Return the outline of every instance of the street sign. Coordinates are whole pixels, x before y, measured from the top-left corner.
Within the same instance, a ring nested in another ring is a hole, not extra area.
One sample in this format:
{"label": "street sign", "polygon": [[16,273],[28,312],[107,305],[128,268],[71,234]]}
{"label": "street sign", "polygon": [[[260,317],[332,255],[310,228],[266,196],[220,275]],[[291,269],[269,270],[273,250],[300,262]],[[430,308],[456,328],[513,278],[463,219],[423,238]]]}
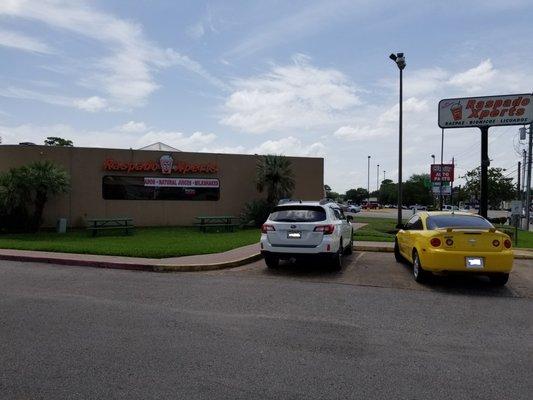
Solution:
{"label": "street sign", "polygon": [[[446,182],[443,182],[442,191],[442,195],[451,195],[451,187],[448,182],[448,185],[446,185]],[[434,195],[440,195],[441,193],[441,189],[438,181],[433,183],[432,191]]]}
{"label": "street sign", "polygon": [[462,98],[444,99],[439,102],[438,109],[438,127],[445,128],[488,127],[492,126],[515,125],[523,125],[533,123],[533,94],[518,94],[516,95],[489,96]]}
{"label": "street sign", "polygon": [[515,200],[511,201],[511,215],[522,215],[522,202],[518,200]]}
{"label": "street sign", "polygon": [[[454,164],[442,164],[442,182],[454,182]],[[431,167],[431,174],[430,174],[432,182],[441,182],[441,164],[432,164]]]}

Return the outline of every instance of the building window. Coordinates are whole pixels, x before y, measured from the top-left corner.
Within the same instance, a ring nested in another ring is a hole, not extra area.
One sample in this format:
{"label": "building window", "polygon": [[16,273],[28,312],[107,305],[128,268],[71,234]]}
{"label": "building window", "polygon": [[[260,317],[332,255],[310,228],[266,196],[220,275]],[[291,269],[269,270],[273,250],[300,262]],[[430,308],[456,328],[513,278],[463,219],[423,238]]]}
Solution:
{"label": "building window", "polygon": [[177,200],[200,201],[218,201],[220,197],[220,189],[219,180],[211,178],[157,177],[127,176],[109,176],[102,177],[102,188],[103,198],[107,200]]}

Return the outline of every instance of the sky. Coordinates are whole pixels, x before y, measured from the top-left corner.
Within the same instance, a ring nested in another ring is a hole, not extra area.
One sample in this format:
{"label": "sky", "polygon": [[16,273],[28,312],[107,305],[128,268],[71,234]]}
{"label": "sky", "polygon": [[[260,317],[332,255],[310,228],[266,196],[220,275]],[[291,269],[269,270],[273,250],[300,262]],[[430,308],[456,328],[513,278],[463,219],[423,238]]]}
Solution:
{"label": "sky", "polygon": [[[404,179],[414,173],[428,173],[432,154],[440,161],[441,131],[437,124],[437,103],[442,98],[533,92],[533,5],[531,0],[411,1],[350,0],[304,1],[52,0],[0,0],[0,136],[4,145],[28,141],[41,144],[48,135],[71,139],[76,146],[123,148],[137,148],[159,141],[184,151],[324,157],[325,182],[338,192],[367,185],[367,156],[371,156],[370,189],[375,191],[379,176],[397,180],[398,156],[398,68],[388,57],[391,52],[405,52],[407,66],[404,72]],[[480,165],[480,135],[477,129],[449,129],[444,134],[444,163],[455,159],[457,176]],[[506,168],[505,174],[515,178],[522,147],[516,126],[492,128],[489,133],[490,166]]]}

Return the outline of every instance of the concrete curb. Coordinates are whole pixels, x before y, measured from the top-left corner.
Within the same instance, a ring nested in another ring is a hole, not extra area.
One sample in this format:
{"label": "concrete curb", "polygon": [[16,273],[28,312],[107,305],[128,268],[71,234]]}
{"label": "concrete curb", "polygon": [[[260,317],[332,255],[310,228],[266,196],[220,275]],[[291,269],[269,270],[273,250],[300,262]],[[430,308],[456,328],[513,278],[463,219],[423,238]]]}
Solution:
{"label": "concrete curb", "polygon": [[135,263],[104,261],[83,260],[71,258],[59,258],[40,256],[18,255],[10,255],[0,254],[0,260],[46,263],[74,266],[79,266],[99,268],[145,271],[154,272],[184,272],[207,271],[238,267],[258,260],[262,258],[262,254],[258,253],[257,254],[236,260],[219,263],[179,265],[173,264],[163,264]]}

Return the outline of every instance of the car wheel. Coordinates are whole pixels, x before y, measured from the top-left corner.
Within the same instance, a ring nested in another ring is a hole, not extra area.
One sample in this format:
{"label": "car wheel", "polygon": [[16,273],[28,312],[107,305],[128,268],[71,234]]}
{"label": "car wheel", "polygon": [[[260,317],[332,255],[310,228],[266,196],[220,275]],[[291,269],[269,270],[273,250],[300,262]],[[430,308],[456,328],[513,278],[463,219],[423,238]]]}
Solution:
{"label": "car wheel", "polygon": [[334,254],[333,255],[331,261],[331,269],[334,271],[340,271],[342,268],[342,256],[343,252],[342,241],[340,243],[339,250]]}
{"label": "car wheel", "polygon": [[503,286],[507,283],[509,278],[509,274],[507,273],[494,273],[496,274],[491,274],[489,277],[491,284],[495,285],[496,286]]}
{"label": "car wheel", "polygon": [[347,255],[351,255],[353,252],[353,235],[354,233],[352,229],[351,234],[351,239],[348,246],[345,249],[345,254]]}
{"label": "car wheel", "polygon": [[399,247],[397,240],[395,240],[394,249],[394,255],[397,262],[402,263],[405,261],[404,257],[402,256],[400,252]]}
{"label": "car wheel", "polygon": [[415,281],[419,283],[422,283],[426,281],[428,276],[428,272],[427,272],[423,269],[421,265],[419,256],[417,251],[413,249],[413,276]]}
{"label": "car wheel", "polygon": [[265,264],[266,262],[267,267],[271,269],[276,268],[279,266],[279,258],[275,256],[267,254],[267,255],[264,256]]}

